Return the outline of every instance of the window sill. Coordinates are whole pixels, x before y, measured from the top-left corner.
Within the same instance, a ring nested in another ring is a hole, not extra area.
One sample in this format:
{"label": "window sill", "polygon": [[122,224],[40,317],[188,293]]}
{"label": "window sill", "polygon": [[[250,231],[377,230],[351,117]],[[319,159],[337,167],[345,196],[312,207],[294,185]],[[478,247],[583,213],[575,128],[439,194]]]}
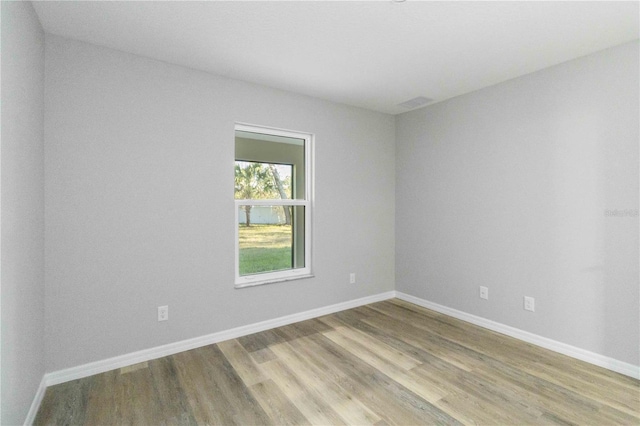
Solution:
{"label": "window sill", "polygon": [[269,279],[238,284],[238,283],[235,284],[235,288],[238,289],[276,283],[281,282],[297,280],[311,278],[315,277],[314,274],[306,274],[304,275],[300,275],[288,277],[276,278]]}

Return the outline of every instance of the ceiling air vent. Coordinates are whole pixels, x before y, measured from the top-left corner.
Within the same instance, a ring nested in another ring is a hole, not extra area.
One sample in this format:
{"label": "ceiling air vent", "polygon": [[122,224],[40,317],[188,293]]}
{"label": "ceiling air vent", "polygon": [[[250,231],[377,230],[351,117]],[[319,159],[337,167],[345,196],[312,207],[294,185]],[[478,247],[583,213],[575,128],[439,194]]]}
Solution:
{"label": "ceiling air vent", "polygon": [[417,97],[399,104],[398,106],[407,109],[412,109],[426,105],[434,101],[434,100],[429,98],[423,97]]}

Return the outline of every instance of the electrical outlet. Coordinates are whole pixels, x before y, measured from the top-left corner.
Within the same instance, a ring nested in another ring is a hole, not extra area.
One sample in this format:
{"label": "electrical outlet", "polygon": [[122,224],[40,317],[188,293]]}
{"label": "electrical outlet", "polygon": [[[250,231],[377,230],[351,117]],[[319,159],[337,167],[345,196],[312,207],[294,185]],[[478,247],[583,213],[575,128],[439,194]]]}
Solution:
{"label": "electrical outlet", "polygon": [[530,311],[534,312],[535,310],[535,300],[533,297],[529,297],[525,296],[524,299],[524,309]]}
{"label": "electrical outlet", "polygon": [[158,309],[158,321],[164,321],[168,320],[168,306],[164,305],[166,306],[159,306]]}
{"label": "electrical outlet", "polygon": [[480,298],[483,299],[488,300],[488,287],[482,286],[480,286]]}
{"label": "electrical outlet", "polygon": [[352,284],[356,283],[356,274],[354,273],[350,273],[349,281],[351,285]]}

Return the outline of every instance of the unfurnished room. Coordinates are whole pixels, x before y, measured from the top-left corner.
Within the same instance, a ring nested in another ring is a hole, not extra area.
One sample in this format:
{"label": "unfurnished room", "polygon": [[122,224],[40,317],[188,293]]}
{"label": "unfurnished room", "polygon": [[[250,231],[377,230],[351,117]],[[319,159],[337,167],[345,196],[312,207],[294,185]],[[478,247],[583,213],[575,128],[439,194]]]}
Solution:
{"label": "unfurnished room", "polygon": [[1,1],[0,288],[0,425],[459,425],[640,425],[640,2],[634,1],[201,1]]}

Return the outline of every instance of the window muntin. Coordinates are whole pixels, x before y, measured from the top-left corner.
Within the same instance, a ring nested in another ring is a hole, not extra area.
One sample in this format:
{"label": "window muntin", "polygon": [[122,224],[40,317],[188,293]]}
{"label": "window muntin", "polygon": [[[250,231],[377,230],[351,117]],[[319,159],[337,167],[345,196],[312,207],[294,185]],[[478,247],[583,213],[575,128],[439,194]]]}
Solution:
{"label": "window muntin", "polygon": [[235,158],[236,250],[235,254],[236,262],[235,281],[236,287],[242,287],[306,277],[311,275],[311,203],[310,196],[311,180],[310,165],[312,136],[308,134],[237,124],[235,135]]}

